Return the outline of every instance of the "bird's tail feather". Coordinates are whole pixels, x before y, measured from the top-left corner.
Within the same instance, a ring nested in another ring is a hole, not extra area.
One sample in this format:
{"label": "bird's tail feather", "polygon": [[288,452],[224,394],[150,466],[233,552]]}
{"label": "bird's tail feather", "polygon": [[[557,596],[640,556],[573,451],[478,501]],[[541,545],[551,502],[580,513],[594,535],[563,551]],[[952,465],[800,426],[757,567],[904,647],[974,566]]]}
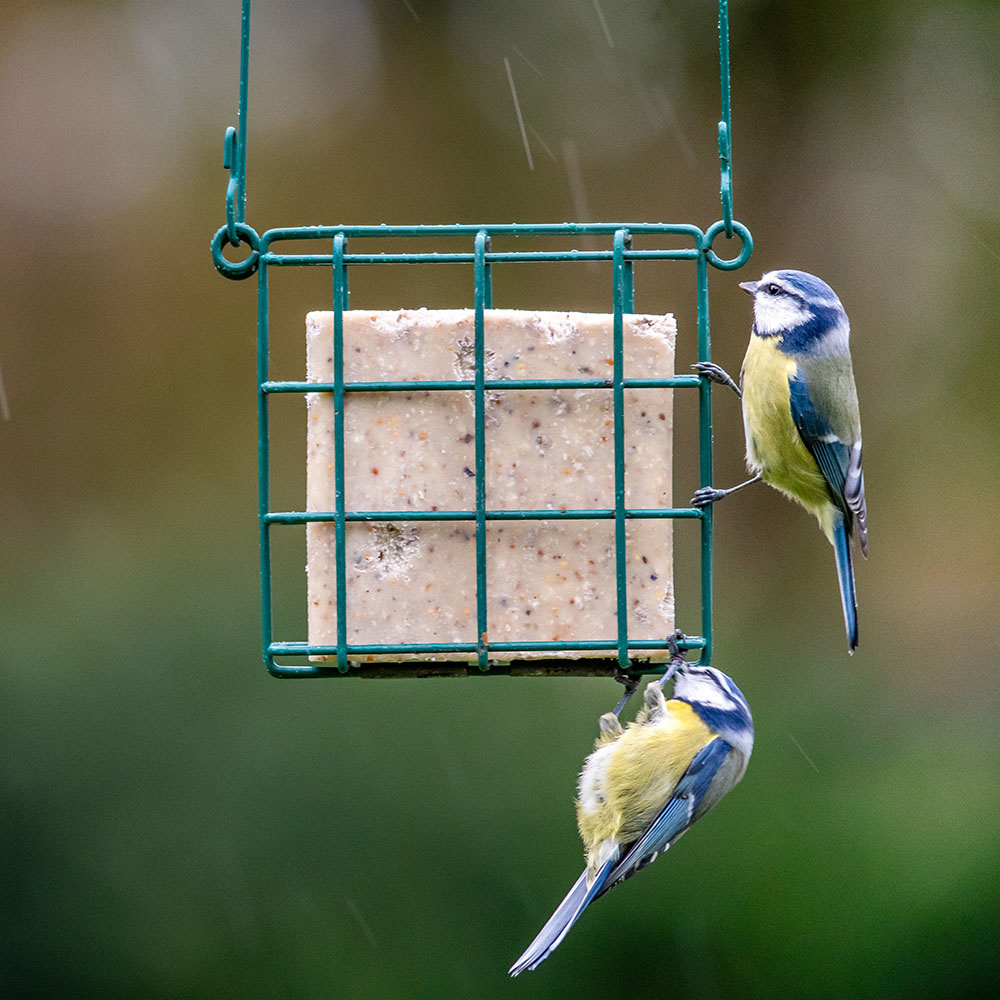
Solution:
{"label": "bird's tail feather", "polygon": [[853,566],[850,548],[850,540],[845,521],[839,518],[833,529],[833,543],[836,559],[839,584],[846,629],[849,643],[849,650],[852,654],[858,644],[857,602]]}
{"label": "bird's tail feather", "polygon": [[508,971],[513,978],[526,969],[533,970],[554,951],[585,909],[598,894],[617,858],[617,852],[599,870],[592,884],[588,886],[586,868],[535,938],[522,955]]}

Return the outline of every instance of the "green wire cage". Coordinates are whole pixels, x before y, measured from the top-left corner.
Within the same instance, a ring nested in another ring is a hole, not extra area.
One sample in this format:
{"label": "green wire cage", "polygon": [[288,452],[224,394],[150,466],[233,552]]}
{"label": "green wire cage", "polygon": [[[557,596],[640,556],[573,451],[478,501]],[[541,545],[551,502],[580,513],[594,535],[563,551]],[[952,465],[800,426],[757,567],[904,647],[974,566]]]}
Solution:
{"label": "green wire cage", "polygon": [[[753,251],[750,230],[734,219],[731,166],[728,1],[718,0],[718,32],[722,119],[718,124],[722,219],[704,229],[692,224],[592,223],[480,225],[366,225],[275,228],[259,234],[245,222],[250,26],[250,0],[242,0],[242,21],[238,127],[226,129],[224,164],[230,173],[226,196],[226,222],[212,237],[213,264],[227,279],[257,278],[257,398],[259,482],[259,528],[263,658],[269,673],[279,677],[482,675],[515,673],[616,676],[663,672],[664,664],[630,656],[631,650],[668,649],[668,640],[635,639],[628,634],[625,523],[631,519],[664,518],[698,521],[700,526],[700,634],[688,634],[680,648],[700,650],[699,664],[711,662],[714,601],[712,597],[713,519],[711,507],[633,508],[626,506],[624,402],[626,389],[687,389],[698,393],[699,484],[713,486],[711,382],[695,374],[658,378],[625,378],[623,364],[623,317],[634,311],[633,270],[636,261],[678,260],[696,263],[697,360],[710,362],[708,267],[731,271],[744,266]],[[466,521],[475,528],[476,638],[467,642],[351,644],[347,636],[348,594],[345,537],[347,523]],[[617,625],[614,638],[499,643],[488,639],[486,525],[494,521],[606,520],[614,524]],[[475,506],[465,510],[349,510],[345,502],[344,398],[353,393],[393,393],[407,390],[471,392],[474,406]],[[485,395],[492,389],[600,389],[612,393],[614,504],[613,508],[508,510],[487,506]],[[469,265],[474,313],[473,378],[427,381],[347,381],[344,376],[344,315],[349,303],[349,272],[354,267],[407,265],[430,266],[441,263]],[[613,362],[611,378],[498,380],[487,378],[484,311],[493,308],[492,269],[497,264],[610,261],[612,268]],[[271,510],[270,397],[288,394],[330,393],[334,402],[334,510],[324,511]],[[287,525],[334,524],[337,622],[336,642],[325,646],[273,635],[272,535]],[[328,268],[332,287],[334,379],[330,382],[272,380],[270,369],[270,270],[277,267]],[[540,239],[587,237],[595,250],[537,250]],[[426,252],[395,252],[381,248],[401,239],[427,241]],[[712,247],[718,237],[740,239],[739,253],[724,259]],[[492,247],[493,238],[515,238],[529,245],[525,250],[497,252]],[[282,252],[285,243],[314,241],[316,253]],[[633,236],[666,244],[662,249],[633,249]],[[246,258],[234,263],[222,253],[227,246],[248,249]],[[463,654],[468,663],[430,662],[435,654]],[[433,249],[457,238],[466,243],[466,250],[444,252]],[[566,653],[606,650],[607,656],[574,659]],[[359,661],[374,654],[379,662]]]}

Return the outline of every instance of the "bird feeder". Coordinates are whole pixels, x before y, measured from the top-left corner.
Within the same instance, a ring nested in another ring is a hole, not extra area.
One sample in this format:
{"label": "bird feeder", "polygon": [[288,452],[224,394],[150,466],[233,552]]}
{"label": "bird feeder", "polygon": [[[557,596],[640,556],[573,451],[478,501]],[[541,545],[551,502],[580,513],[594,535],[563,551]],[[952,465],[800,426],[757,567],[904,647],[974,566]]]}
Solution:
{"label": "bird feeder", "polygon": [[[730,141],[728,2],[719,1],[719,55],[722,113],[718,126],[722,219],[703,229],[693,224],[625,223],[299,226],[257,232],[245,220],[251,0],[243,0],[238,127],[226,129],[224,164],[229,171],[225,223],[212,238],[213,265],[228,279],[257,278],[257,395],[262,652],[267,669],[278,677],[558,675],[630,676],[665,671],[676,625],[706,665],[712,653],[712,508],[674,507],[671,495],[674,390],[698,394],[699,486],[712,486],[711,383],[705,376],[674,372],[674,317],[637,312],[633,276],[638,261],[686,261],[695,263],[698,361],[710,362],[708,269],[734,270],[746,264],[752,251],[751,233],[733,217]],[[530,264],[611,262],[606,313],[526,311],[493,302],[493,269]],[[272,379],[270,359],[272,268],[324,268],[330,277],[328,307],[306,315],[306,369],[297,380]],[[446,311],[379,302],[374,309],[351,308],[349,278],[354,268],[431,267],[457,263],[469,269],[469,297]],[[300,510],[273,510],[269,407],[284,393],[306,397],[306,495]],[[273,624],[272,550],[284,529],[306,525],[308,569],[301,577],[301,600],[308,608],[307,635],[277,636]],[[701,625],[674,621],[673,521],[689,522],[700,535]],[[736,256],[720,257],[712,247],[719,237],[740,240]],[[551,249],[552,240],[583,241],[588,249]],[[223,255],[227,245],[246,253],[237,263]]]}

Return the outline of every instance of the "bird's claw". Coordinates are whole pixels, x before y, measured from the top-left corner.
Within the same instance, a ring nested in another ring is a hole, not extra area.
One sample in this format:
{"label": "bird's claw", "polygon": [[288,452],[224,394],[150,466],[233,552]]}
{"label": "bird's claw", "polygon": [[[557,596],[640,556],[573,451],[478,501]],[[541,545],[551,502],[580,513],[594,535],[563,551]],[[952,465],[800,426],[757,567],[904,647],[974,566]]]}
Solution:
{"label": "bird's claw", "polygon": [[727,491],[717,489],[710,487],[703,487],[695,492],[691,500],[692,506],[703,509],[712,505],[724,497]]}
{"label": "bird's claw", "polygon": [[624,688],[623,695],[611,713],[606,713],[617,719],[639,686],[640,680],[639,676],[630,675],[619,668],[615,672],[614,676],[615,680],[622,684]]}
{"label": "bird's claw", "polygon": [[662,691],[655,679],[649,683],[646,688],[644,694],[644,705],[648,712],[653,712],[660,708],[664,703],[664,699]]}
{"label": "bird's claw", "polygon": [[599,717],[599,727],[602,737],[608,737],[615,739],[623,734],[623,730],[619,718],[613,712],[609,712]]}
{"label": "bird's claw", "polygon": [[712,382],[729,387],[736,393],[738,397],[742,398],[742,391],[738,385],[726,371],[719,366],[711,362],[699,362],[692,365],[692,369]]}
{"label": "bird's claw", "polygon": [[686,640],[686,635],[678,629],[667,638],[667,644],[671,657],[669,665],[659,680],[658,685],[661,689],[675,676],[678,671],[682,672],[687,662],[680,647],[680,643]]}
{"label": "bird's claw", "polygon": [[636,715],[635,722],[636,726],[643,726],[655,722],[660,719],[666,710],[665,700],[661,686],[657,680],[648,683],[645,689],[643,697],[643,703]]}
{"label": "bird's claw", "polygon": [[679,643],[686,640],[686,636],[680,629],[676,629],[667,639],[668,650],[671,655],[671,661],[678,660],[683,660],[683,654],[680,648]]}

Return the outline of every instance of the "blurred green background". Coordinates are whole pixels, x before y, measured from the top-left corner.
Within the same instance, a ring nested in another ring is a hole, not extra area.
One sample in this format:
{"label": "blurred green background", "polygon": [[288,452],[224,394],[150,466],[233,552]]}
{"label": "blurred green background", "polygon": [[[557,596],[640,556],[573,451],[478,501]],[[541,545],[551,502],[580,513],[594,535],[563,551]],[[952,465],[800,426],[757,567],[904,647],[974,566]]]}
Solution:
{"label": "blurred green background", "polygon": [[[861,650],[847,658],[831,550],[807,515],[763,487],[729,500],[717,513],[716,663],[739,679],[757,719],[757,745],[745,782],[663,861],[595,906],[542,969],[511,983],[504,974],[580,871],[572,804],[576,772],[618,687],[607,680],[275,681],[260,665],[256,519],[254,283],[228,283],[211,268],[208,240],[224,219],[223,129],[237,117],[239,2],[6,2],[0,10],[0,363],[10,414],[0,425],[0,506],[3,512],[0,883],[0,957],[4,995],[134,997],[960,997],[981,995],[998,971],[998,585],[1000,222],[1000,9],[995,2],[733,0],[731,17],[736,214],[755,234],[756,254],[742,272],[710,274],[715,359],[738,371],[748,334],[751,305],[736,283],[782,265],[816,271],[835,287],[850,313],[864,432],[873,558],[858,567]],[[256,2],[253,24],[247,219],[257,230],[295,224],[654,220],[710,224],[718,218],[716,7],[710,0]],[[498,306],[604,309],[610,301],[609,269],[496,270]],[[471,268],[358,273],[352,304],[380,308],[471,305]],[[290,378],[301,353],[303,313],[329,303],[328,274],[274,276],[275,374]],[[677,263],[636,267],[637,309],[678,313],[680,364],[693,360],[694,269]],[[736,398],[716,392],[717,482],[742,478],[742,428]],[[697,623],[690,526],[677,526],[679,624]],[[677,498],[697,485],[689,402],[678,398]],[[302,504],[299,444],[284,456],[275,506]],[[509,57],[534,161],[529,171],[503,61]],[[302,428],[301,400],[287,403],[288,441]],[[297,626],[299,595],[287,590],[278,611]],[[295,546],[279,572],[302,573]]]}

